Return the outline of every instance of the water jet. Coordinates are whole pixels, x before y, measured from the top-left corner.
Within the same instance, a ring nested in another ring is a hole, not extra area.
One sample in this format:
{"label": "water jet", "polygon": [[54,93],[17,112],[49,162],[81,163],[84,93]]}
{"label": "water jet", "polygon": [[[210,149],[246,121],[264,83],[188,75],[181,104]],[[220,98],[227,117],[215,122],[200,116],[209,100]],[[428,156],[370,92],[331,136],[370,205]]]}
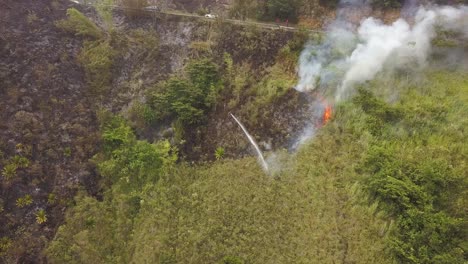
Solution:
{"label": "water jet", "polygon": [[231,116],[237,123],[241,128],[248,139],[253,146],[257,153],[259,162],[260,162],[263,168],[267,173],[268,170],[268,165],[265,160],[260,149],[259,148],[257,144],[253,138],[248,132],[241,122],[231,113],[230,114]]}

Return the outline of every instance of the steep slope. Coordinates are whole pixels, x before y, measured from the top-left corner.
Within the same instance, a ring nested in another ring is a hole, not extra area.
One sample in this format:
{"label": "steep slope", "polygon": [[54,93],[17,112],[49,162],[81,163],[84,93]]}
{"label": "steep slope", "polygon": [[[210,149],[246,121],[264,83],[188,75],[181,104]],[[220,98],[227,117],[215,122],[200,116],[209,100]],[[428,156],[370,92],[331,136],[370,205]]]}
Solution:
{"label": "steep slope", "polygon": [[[19,1],[1,0],[0,5],[1,18],[0,35],[0,92],[1,120],[0,139],[1,185],[0,210],[4,216],[0,220],[0,254],[4,262],[39,263],[44,262],[41,250],[63,221],[63,211],[73,203],[72,198],[79,189],[85,189],[89,194],[101,197],[100,177],[95,173],[95,165],[90,160],[101,146],[98,116],[102,109],[131,116],[133,105],[146,101],[146,92],[159,82],[182,70],[188,60],[202,56],[210,56],[220,63],[225,52],[235,53],[235,63],[255,64],[259,71],[275,63],[275,54],[292,36],[287,32],[268,33],[256,31],[255,35],[246,35],[254,50],[264,35],[273,44],[261,52],[250,50],[247,59],[238,50],[245,38],[230,42],[226,39],[216,40],[224,28],[242,36],[243,27],[220,25],[207,21],[196,21],[170,16],[158,16],[148,15],[133,20],[118,12],[113,13],[114,31],[109,30],[93,8],[76,5],[68,1]],[[115,55],[107,72],[100,70],[99,79],[108,73],[110,82],[104,93],[98,94],[93,89],[87,64],[83,54],[92,44],[105,43]],[[97,24],[103,39],[95,40],[65,30],[56,24],[67,17],[67,8],[77,8]],[[166,129],[171,124],[163,123],[152,126],[140,126],[135,121],[134,126],[140,135],[151,140],[160,138],[160,128]],[[184,150],[192,160],[199,160],[203,153],[193,151],[193,146],[201,144],[205,136],[187,145]],[[228,109],[221,114],[213,112],[212,125],[225,118]],[[246,152],[247,145],[240,148],[232,148],[231,157]],[[212,45],[208,51],[198,48],[197,43]],[[207,158],[212,159],[213,147],[209,147]],[[242,138],[241,134],[234,132],[238,137]]]}
{"label": "steep slope", "polygon": [[[52,236],[57,224],[61,222],[63,209],[79,184],[90,186],[95,185],[93,168],[87,161],[95,153],[99,136],[96,132],[98,128],[91,98],[87,94],[84,73],[77,63],[75,58],[82,44],[80,39],[72,38],[54,26],[54,21],[64,18],[67,6],[64,2],[40,1],[15,1],[1,0],[0,5],[1,12],[0,43],[0,89],[1,127],[0,131],[3,175],[1,185],[2,214],[0,232],[4,238],[16,237],[16,241],[12,246],[14,251],[9,257],[10,261],[25,263],[40,261],[35,259],[46,239]],[[8,177],[5,177],[5,166],[14,163],[15,156],[28,160]],[[43,224],[37,223],[35,214],[42,208],[47,212],[48,221]],[[20,205],[17,199],[26,198],[31,201]]]}

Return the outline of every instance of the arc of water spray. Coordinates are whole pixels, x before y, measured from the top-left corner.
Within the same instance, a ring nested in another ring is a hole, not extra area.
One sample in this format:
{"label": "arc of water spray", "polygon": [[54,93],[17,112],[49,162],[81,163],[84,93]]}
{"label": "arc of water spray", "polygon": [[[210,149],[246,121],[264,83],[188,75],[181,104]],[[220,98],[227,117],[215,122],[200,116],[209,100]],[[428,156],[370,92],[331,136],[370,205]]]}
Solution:
{"label": "arc of water spray", "polygon": [[268,165],[265,160],[263,156],[261,151],[253,138],[248,132],[241,122],[231,113],[230,114],[232,117],[237,123],[241,128],[248,139],[255,149],[257,153],[259,162],[260,162],[262,166],[265,171],[268,171]]}

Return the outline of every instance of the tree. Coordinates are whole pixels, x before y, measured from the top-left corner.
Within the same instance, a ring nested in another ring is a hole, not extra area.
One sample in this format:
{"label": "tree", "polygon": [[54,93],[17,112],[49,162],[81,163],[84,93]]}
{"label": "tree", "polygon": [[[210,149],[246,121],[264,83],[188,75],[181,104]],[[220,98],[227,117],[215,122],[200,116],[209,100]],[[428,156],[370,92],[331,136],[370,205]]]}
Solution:
{"label": "tree", "polygon": [[274,19],[289,20],[289,22],[296,22],[298,18],[298,10],[300,6],[300,4],[299,0],[268,0],[267,5],[268,11],[268,15],[270,19]]}
{"label": "tree", "polygon": [[105,124],[103,129],[104,151],[101,156],[96,156],[95,159],[100,173],[113,184],[119,186],[127,193],[140,190],[145,184],[157,182],[164,169],[171,165],[176,159],[175,155],[171,153],[172,149],[168,141],[163,141],[152,144],[145,141],[137,140],[132,130],[122,118],[117,116],[112,118]]}
{"label": "tree", "polygon": [[178,76],[174,76],[162,84],[162,93],[158,91],[152,94],[149,101],[159,119],[164,119],[170,116],[174,116],[185,125],[191,125],[199,123],[202,121],[207,110],[211,108],[216,103],[216,98],[222,85],[218,68],[216,64],[209,59],[193,60],[188,64],[185,70],[187,77]]}

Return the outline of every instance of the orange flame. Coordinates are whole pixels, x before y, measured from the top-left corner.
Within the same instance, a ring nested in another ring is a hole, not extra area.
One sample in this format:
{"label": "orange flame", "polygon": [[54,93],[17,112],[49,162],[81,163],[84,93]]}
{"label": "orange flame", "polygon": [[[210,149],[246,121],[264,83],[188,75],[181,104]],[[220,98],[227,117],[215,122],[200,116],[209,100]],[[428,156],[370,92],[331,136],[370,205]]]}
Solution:
{"label": "orange flame", "polygon": [[326,104],[325,109],[323,116],[323,125],[324,125],[331,119],[332,115],[332,107],[330,105]]}

